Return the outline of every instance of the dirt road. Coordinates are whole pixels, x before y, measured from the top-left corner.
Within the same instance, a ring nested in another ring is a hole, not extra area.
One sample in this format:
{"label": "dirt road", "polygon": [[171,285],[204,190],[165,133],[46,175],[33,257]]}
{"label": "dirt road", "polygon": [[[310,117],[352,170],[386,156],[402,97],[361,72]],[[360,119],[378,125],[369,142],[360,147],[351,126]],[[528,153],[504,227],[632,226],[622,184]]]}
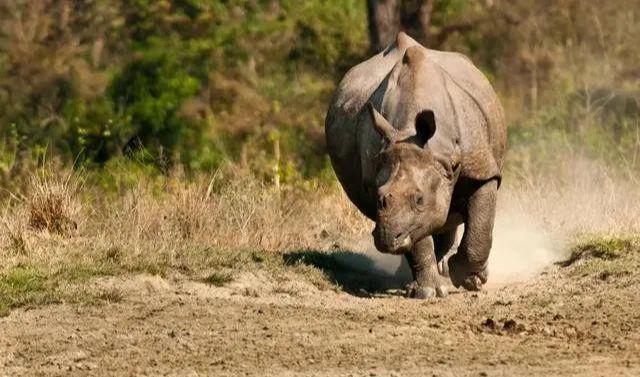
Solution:
{"label": "dirt road", "polygon": [[61,304],[28,310],[21,309],[0,320],[0,376],[32,375],[144,375],[197,376],[201,375],[310,376],[537,376],[541,375],[640,376],[640,298],[639,253],[634,250],[623,257],[580,260],[567,267],[551,266],[540,276],[529,281],[479,293],[454,292],[445,300],[417,301],[390,294],[359,297],[340,291],[322,291],[294,278],[275,284],[269,275],[246,274],[225,287],[215,287],[182,279],[173,280],[147,276],[101,280],[93,283],[102,287],[117,287],[122,294],[109,303],[85,306]]}

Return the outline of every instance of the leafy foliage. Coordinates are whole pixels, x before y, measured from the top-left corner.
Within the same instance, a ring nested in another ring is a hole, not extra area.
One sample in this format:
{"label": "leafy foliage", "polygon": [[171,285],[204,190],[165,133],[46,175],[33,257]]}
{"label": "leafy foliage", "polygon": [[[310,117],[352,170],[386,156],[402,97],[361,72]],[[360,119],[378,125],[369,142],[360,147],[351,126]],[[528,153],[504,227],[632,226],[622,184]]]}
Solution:
{"label": "leafy foliage", "polygon": [[[68,0],[46,0],[33,7],[27,0],[0,5],[0,105],[0,123],[7,156],[23,155],[18,151],[29,151],[36,154],[51,153],[72,161],[77,159],[86,164],[101,164],[124,154],[163,166],[178,161],[193,169],[211,168],[230,158],[244,158],[249,161],[262,152],[251,150],[252,140],[265,138],[276,130],[289,142],[283,143],[283,155],[294,165],[310,161],[311,165],[302,169],[311,173],[323,165],[322,148],[311,147],[312,156],[305,152],[298,159],[295,150],[301,147],[291,140],[306,141],[305,132],[320,134],[322,106],[330,94],[332,82],[366,51],[363,6],[357,1],[283,1],[215,0],[109,1],[95,0],[79,3]],[[308,108],[314,114],[300,116],[301,108]],[[265,160],[273,159],[269,144]],[[289,80],[293,74],[302,80]]]}
{"label": "leafy foliage", "polygon": [[[79,165],[104,165],[125,155],[165,170],[178,161],[190,170],[212,169],[232,159],[268,180],[277,172],[284,182],[328,174],[322,132],[323,116],[335,84],[347,69],[368,55],[365,0],[140,0],[126,1],[20,0],[0,3],[0,171],[4,183],[28,168],[29,161],[41,159],[48,153]],[[517,143],[532,143],[532,138],[556,136],[571,139],[596,154],[633,155],[638,151],[637,61],[640,57],[634,43],[640,35],[636,14],[625,11],[638,6],[638,0],[619,0],[598,6],[578,0],[530,2],[446,0],[434,3],[430,34],[444,36],[442,48],[466,53],[481,67],[502,95]],[[421,1],[406,1],[407,6],[417,6]],[[640,165],[634,156],[629,164]]]}

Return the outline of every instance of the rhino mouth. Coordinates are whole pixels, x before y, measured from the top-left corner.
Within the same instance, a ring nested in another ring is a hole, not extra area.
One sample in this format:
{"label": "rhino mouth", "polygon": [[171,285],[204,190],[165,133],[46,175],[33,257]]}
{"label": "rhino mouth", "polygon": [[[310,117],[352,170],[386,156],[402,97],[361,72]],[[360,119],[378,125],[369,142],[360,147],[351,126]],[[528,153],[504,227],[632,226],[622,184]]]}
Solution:
{"label": "rhino mouth", "polygon": [[406,249],[410,248],[412,244],[412,240],[410,235],[405,235],[407,236],[402,237],[400,241],[397,243],[396,248],[397,249]]}
{"label": "rhino mouth", "polygon": [[378,250],[383,253],[394,254],[402,254],[409,251],[413,245],[414,241],[412,237],[412,232],[407,232],[397,233],[394,235],[382,230],[380,226],[377,224],[372,233],[375,245]]}

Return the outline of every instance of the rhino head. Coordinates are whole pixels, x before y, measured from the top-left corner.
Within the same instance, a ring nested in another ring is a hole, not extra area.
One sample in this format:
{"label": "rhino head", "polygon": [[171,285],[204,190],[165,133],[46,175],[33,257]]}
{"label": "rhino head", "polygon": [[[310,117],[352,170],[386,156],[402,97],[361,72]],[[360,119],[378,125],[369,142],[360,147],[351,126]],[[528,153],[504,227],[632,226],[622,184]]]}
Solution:
{"label": "rhino head", "polygon": [[376,172],[375,185],[377,192],[377,208],[376,225],[373,233],[375,244],[378,250],[385,253],[400,254],[409,250],[414,243],[431,234],[445,224],[449,210],[454,182],[455,161],[450,157],[439,156],[427,147],[427,142],[435,134],[436,126],[434,113],[429,110],[419,112],[414,119],[415,134],[410,128],[408,134],[398,132],[369,102],[368,111],[375,129],[385,139],[385,146],[375,159]]}

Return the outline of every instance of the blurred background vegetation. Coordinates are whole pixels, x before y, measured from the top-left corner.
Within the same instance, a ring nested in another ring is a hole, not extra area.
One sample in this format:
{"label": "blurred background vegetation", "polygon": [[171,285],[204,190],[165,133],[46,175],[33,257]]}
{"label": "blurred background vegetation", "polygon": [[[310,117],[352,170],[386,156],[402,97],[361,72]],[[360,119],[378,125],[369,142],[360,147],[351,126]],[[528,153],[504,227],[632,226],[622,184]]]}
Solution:
{"label": "blurred background vegetation", "polygon": [[189,174],[231,163],[243,167],[268,182],[295,183],[334,179],[324,151],[323,118],[333,89],[346,70],[384,45],[401,28],[431,47],[466,53],[490,78],[506,107],[510,130],[510,172],[552,164],[559,150],[570,150],[607,160],[636,173],[640,164],[640,47],[640,0],[591,1],[571,0],[162,0],[17,0],[0,2],[0,186],[12,187],[25,172],[48,160],[93,171],[116,170],[132,166],[154,174],[163,174],[178,166]]}

